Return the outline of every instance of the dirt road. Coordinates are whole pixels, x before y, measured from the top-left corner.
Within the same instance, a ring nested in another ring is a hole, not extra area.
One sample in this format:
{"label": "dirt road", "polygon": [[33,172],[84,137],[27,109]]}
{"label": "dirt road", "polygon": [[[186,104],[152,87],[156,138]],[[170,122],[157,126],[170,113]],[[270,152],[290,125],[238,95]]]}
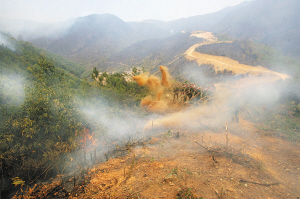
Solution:
{"label": "dirt road", "polygon": [[205,64],[213,65],[216,72],[220,71],[221,72],[225,70],[230,71],[237,75],[243,74],[244,75],[248,74],[254,76],[260,76],[261,80],[267,77],[268,81],[275,81],[280,79],[284,80],[291,77],[286,74],[276,72],[268,69],[261,66],[253,66],[242,64],[234,60],[227,57],[210,55],[201,53],[195,51],[196,48],[203,45],[207,45],[215,43],[225,43],[223,42],[218,42],[216,38],[215,38],[208,32],[204,33],[202,32],[198,34],[195,33],[190,36],[194,36],[201,37],[206,40],[202,43],[198,43],[190,47],[185,53],[185,57],[190,61],[194,61],[200,65]]}

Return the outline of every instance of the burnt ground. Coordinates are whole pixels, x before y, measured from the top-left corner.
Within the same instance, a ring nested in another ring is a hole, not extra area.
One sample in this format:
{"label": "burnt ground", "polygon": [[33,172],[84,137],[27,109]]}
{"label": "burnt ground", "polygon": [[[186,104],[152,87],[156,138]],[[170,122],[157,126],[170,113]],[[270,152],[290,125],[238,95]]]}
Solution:
{"label": "burnt ground", "polygon": [[[143,146],[132,148],[127,148],[127,155],[121,157],[109,159],[107,162],[98,164],[88,170],[84,176],[84,180],[76,184],[75,188],[69,189],[60,186],[58,181],[43,187],[48,187],[48,198],[300,198],[300,192],[299,184],[300,178],[300,145],[284,140],[269,133],[256,130],[251,123],[241,119],[239,123],[228,123],[228,147],[226,143],[226,133],[225,126],[214,131],[208,130],[191,131],[181,129],[178,137],[178,132],[165,131],[154,137]],[[31,196],[38,198],[38,186],[35,190],[31,190]],[[69,179],[69,186],[73,186],[73,179]]]}

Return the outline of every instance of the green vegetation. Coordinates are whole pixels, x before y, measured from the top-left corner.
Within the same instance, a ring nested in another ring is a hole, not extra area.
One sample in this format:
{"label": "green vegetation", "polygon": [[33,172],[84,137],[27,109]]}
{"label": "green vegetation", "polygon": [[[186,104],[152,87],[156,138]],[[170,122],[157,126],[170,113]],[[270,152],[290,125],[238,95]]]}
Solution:
{"label": "green vegetation", "polygon": [[251,113],[251,121],[254,122],[257,128],[288,140],[296,142],[300,142],[300,104],[296,104],[292,99],[291,101],[278,103],[267,106],[260,107],[256,106],[248,107],[248,109]]}
{"label": "green vegetation", "polygon": [[218,41],[232,41],[233,39],[226,33],[213,33],[214,36],[218,38]]}
{"label": "green vegetation", "polygon": [[65,71],[78,77],[85,71],[84,67],[77,64],[66,59],[61,56],[55,55],[43,50],[36,47],[31,44],[32,43],[17,40],[12,37],[6,36],[5,38],[12,44],[15,50],[11,50],[6,46],[0,44],[0,56],[1,70],[8,69],[15,72],[17,70],[28,74],[27,69],[28,65],[33,65],[37,63],[41,54],[41,53],[57,67]]}
{"label": "green vegetation", "polygon": [[[138,104],[139,104],[141,99],[145,97],[147,93],[147,89],[144,87],[138,86],[135,82],[131,81],[126,81],[123,75],[119,73],[112,74],[110,75],[105,72],[104,72],[100,75],[96,68],[95,67],[92,74],[93,80],[93,85],[97,88],[102,91],[102,95],[104,95],[109,99],[113,98],[119,102],[117,103],[120,103],[126,106],[132,106],[138,108]],[[105,83],[103,85],[103,81],[104,79]],[[96,77],[98,78],[93,78]]]}
{"label": "green vegetation", "polygon": [[[27,81],[23,82],[25,88],[23,101],[17,104],[12,102],[20,96],[16,95],[11,95],[11,99],[6,97],[6,92],[1,91],[1,102],[0,113],[1,117],[0,128],[0,159],[2,167],[1,174],[6,176],[2,179],[3,188],[9,187],[9,178],[18,177],[26,182],[27,185],[35,181],[37,177],[42,175],[46,176],[48,172],[52,174],[59,171],[59,169],[53,172],[58,163],[57,159],[64,154],[75,150],[78,145],[77,136],[80,136],[84,125],[84,120],[78,111],[78,104],[74,101],[72,89],[67,89],[75,85],[70,76],[65,74],[61,69],[56,68],[52,62],[48,61],[45,57],[40,57],[38,64],[28,67],[31,81]],[[13,82],[15,80],[9,79]]]}
{"label": "green vegetation", "polygon": [[126,82],[120,74],[109,75],[104,73],[102,77],[106,77],[107,85],[103,87],[95,78],[93,82],[78,77],[84,71],[77,65],[65,60],[60,60],[55,56],[36,48],[32,44],[9,38],[15,46],[14,51],[3,45],[0,45],[0,61],[1,65],[0,74],[0,157],[1,191],[10,188],[14,182],[10,179],[16,179],[26,185],[32,185],[39,177],[45,179],[68,171],[66,165],[62,165],[64,158],[69,157],[70,153],[79,149],[83,145],[80,141],[86,132],[95,132],[94,136],[98,141],[107,132],[106,126],[94,120],[92,115],[86,115],[81,107],[92,106],[96,107],[107,106],[107,114],[121,116],[126,116],[126,107],[140,110],[139,102],[141,98],[145,96],[145,88],[139,86],[132,82]]}
{"label": "green vegetation", "polygon": [[[176,197],[178,199],[197,199],[196,195],[195,197],[193,193],[192,194],[192,189],[190,188],[185,188],[180,191],[179,192]],[[203,197],[199,198],[202,199],[202,198]]]}

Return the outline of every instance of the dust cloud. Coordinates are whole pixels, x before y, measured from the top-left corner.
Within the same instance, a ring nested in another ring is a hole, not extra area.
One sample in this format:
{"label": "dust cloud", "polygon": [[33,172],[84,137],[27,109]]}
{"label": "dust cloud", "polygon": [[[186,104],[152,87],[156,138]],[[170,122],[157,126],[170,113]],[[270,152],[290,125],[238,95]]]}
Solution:
{"label": "dust cloud", "polygon": [[158,77],[153,75],[149,76],[149,74],[144,74],[138,75],[133,77],[133,80],[135,80],[139,86],[145,86],[149,89],[150,93],[151,94],[147,96],[141,100],[141,106],[145,106],[149,109],[147,110],[158,112],[164,111],[168,109],[170,105],[172,97],[171,89],[173,85],[173,81],[168,71],[168,68],[164,66],[160,66],[160,70],[162,74],[161,79]]}
{"label": "dust cloud", "polygon": [[[228,76],[225,82],[215,83],[216,90],[212,91],[212,97],[200,103],[176,104],[173,99],[174,92],[173,88],[176,84],[172,81],[172,77],[168,72],[167,68],[160,66],[161,74],[162,74],[161,79],[155,76],[149,76],[148,74],[144,74],[133,77],[134,80],[141,86],[145,86],[150,90],[150,95],[146,96],[141,102],[141,105],[146,107],[150,111],[162,114],[159,118],[148,121],[144,128],[145,132],[151,129],[170,128],[186,128],[190,129],[209,128],[217,128],[220,126],[224,126],[226,122],[232,121],[240,111],[246,104],[250,106],[255,105],[269,105],[278,101],[280,98],[282,91],[286,88],[283,86],[278,86],[278,84],[282,84],[286,80],[278,80],[268,76],[253,76],[249,75],[245,77]],[[201,73],[202,80],[196,80],[199,82],[208,82],[212,80],[210,77],[207,78]],[[187,74],[191,76],[196,74]],[[177,106],[177,110],[173,108]]]}

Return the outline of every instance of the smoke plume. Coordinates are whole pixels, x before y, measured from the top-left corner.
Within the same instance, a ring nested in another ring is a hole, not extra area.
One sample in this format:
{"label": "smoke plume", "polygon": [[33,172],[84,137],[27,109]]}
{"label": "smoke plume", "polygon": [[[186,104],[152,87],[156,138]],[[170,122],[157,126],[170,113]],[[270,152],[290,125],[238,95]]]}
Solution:
{"label": "smoke plume", "polygon": [[15,48],[13,44],[9,41],[5,35],[1,34],[1,31],[0,34],[0,45],[3,45],[13,51],[15,51]]}

